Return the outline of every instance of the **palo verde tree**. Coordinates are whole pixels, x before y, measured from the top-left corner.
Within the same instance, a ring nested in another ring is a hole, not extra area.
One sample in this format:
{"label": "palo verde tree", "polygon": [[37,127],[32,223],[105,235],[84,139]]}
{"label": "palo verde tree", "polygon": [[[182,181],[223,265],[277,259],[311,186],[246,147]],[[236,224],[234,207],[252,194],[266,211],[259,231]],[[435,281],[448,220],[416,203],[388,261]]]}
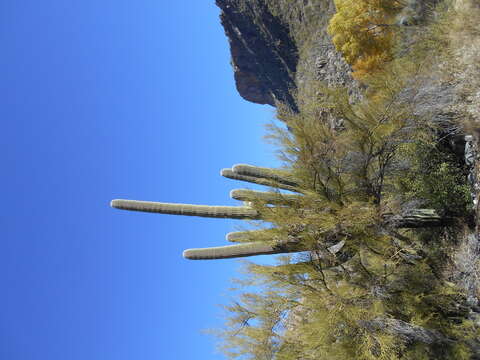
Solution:
{"label": "palo verde tree", "polygon": [[[303,193],[287,206],[271,208],[266,219],[275,226],[267,231],[300,240],[310,252],[279,258],[276,266],[248,263],[247,268],[248,276],[243,285],[263,286],[262,292],[243,292],[237,301],[226,307],[228,315],[225,329],[217,334],[222,340],[221,348],[230,359],[266,359],[270,360],[323,359],[474,359],[479,352],[478,328],[471,319],[471,310],[462,291],[444,277],[442,261],[447,261],[448,242],[443,228],[425,230],[402,230],[400,225],[408,214],[419,213],[413,208],[420,203],[434,205],[439,212],[446,214],[449,204],[456,203],[457,224],[442,222],[456,232],[468,210],[468,192],[455,162],[436,161],[443,153],[436,142],[437,128],[426,119],[416,115],[414,109],[419,76],[417,65],[402,62],[372,81],[362,101],[352,105],[345,90],[320,88],[313,92],[318,96],[299,99],[299,113],[280,108],[278,117],[289,124],[289,132],[273,126],[270,138],[282,147],[281,156]],[[339,119],[336,126],[330,125],[332,115]],[[264,203],[257,199],[252,207],[257,208]],[[441,182],[444,191],[436,190]],[[262,230],[252,236],[265,235]],[[439,178],[439,173],[450,174]],[[422,214],[434,214],[432,210]]]}

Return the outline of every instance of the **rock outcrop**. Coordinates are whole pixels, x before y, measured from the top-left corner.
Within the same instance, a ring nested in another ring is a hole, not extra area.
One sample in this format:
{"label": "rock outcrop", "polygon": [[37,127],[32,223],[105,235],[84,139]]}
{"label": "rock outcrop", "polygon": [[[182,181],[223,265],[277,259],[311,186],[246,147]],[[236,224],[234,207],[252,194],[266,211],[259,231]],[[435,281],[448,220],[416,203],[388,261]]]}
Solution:
{"label": "rock outcrop", "polygon": [[245,99],[254,103],[274,105],[278,101],[294,104],[290,91],[295,87],[294,78],[298,61],[298,54],[295,42],[291,36],[288,26],[273,15],[264,1],[259,0],[247,1],[225,0],[216,0],[217,5],[222,9],[221,21],[229,40],[236,85],[241,96]]}
{"label": "rock outcrop", "polygon": [[254,103],[274,105],[279,101],[288,104],[292,109],[296,108],[293,94],[297,88],[301,90],[304,83],[313,78],[320,80],[329,85],[346,85],[356,91],[358,85],[350,76],[351,69],[335,49],[327,32],[328,19],[334,14],[335,8],[332,0],[301,0],[283,1],[261,0],[216,0],[216,4],[221,10],[221,21],[230,44],[231,58],[237,90],[243,98]]}

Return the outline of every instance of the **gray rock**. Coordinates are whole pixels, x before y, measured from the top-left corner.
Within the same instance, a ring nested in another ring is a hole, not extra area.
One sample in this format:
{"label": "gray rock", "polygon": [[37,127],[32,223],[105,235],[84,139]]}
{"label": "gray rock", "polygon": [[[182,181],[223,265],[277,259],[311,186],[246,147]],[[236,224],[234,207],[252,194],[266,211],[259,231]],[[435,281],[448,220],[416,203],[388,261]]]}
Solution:
{"label": "gray rock", "polygon": [[238,92],[246,100],[260,104],[268,104],[274,106],[277,101],[285,102],[295,107],[290,90],[295,87],[294,80],[298,58],[296,45],[292,38],[287,25],[281,22],[279,18],[273,15],[263,0],[242,1],[236,0],[217,0],[216,4],[222,11],[220,16],[222,24],[229,41],[235,80]]}

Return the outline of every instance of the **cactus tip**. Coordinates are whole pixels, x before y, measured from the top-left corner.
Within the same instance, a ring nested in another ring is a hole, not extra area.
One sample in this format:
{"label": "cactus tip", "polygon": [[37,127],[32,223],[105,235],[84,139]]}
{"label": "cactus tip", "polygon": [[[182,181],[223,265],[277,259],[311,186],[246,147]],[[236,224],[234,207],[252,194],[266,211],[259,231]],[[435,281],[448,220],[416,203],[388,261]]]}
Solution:
{"label": "cactus tip", "polygon": [[187,249],[185,251],[184,249],[182,256],[183,254],[183,258],[192,260],[192,249]]}
{"label": "cactus tip", "polygon": [[122,200],[116,199],[112,200],[111,199],[110,206],[113,208],[118,208],[119,202]]}
{"label": "cactus tip", "polygon": [[232,239],[236,238],[235,237],[235,235],[232,235],[236,233],[234,232],[230,232],[226,234],[225,237],[226,241],[232,242]]}
{"label": "cactus tip", "polygon": [[228,168],[224,168],[220,170],[220,175],[223,176],[224,176],[232,171],[232,169]]}
{"label": "cactus tip", "polygon": [[235,199],[235,194],[237,193],[236,189],[232,189],[229,193],[229,197],[232,199]]}

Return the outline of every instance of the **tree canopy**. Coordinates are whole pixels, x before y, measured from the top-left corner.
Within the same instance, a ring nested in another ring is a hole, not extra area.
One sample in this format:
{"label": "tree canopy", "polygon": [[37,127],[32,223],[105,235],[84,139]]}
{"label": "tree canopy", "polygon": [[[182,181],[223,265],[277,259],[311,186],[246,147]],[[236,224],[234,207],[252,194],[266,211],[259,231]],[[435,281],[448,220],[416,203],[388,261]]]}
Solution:
{"label": "tree canopy", "polygon": [[345,59],[354,69],[353,76],[358,79],[362,79],[367,75],[379,70],[393,57],[394,33],[393,28],[396,16],[405,6],[404,2],[392,0],[335,0],[336,12],[329,22],[328,30],[332,37],[333,42],[338,51],[342,53]]}

